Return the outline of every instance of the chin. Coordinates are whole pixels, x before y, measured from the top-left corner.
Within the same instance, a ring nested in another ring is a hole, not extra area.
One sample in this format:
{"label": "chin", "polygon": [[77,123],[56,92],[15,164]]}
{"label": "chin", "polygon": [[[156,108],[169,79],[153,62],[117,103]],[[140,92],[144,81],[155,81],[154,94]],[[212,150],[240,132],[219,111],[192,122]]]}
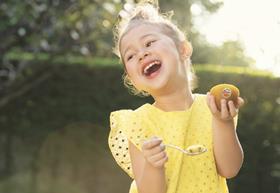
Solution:
{"label": "chin", "polygon": [[162,80],[158,80],[156,83],[156,84],[150,86],[149,89],[146,89],[150,91],[147,91],[153,95],[152,93],[163,93],[167,91],[168,89],[168,81]]}

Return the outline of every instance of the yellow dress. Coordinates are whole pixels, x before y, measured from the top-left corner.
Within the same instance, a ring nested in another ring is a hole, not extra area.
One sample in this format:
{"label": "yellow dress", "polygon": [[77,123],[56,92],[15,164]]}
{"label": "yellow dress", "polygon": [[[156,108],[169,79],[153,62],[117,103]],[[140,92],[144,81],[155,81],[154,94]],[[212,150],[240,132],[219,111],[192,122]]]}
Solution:
{"label": "yellow dress", "polygon": [[[211,121],[211,114],[206,102],[206,95],[195,94],[195,100],[190,108],[184,111],[177,111],[165,112],[147,103],[135,110],[121,110],[112,112],[110,116],[110,125],[111,129],[108,140],[110,149],[114,158],[120,167],[133,179],[133,176],[128,148],[128,139],[141,151],[142,142],[146,139],[156,136],[163,139],[163,143],[176,145],[184,149],[193,144],[202,144],[207,148],[207,152],[196,156],[188,156],[177,150],[167,147],[166,151],[169,159],[165,166],[165,170],[167,186],[167,193],[228,193],[226,179],[218,174],[216,168],[213,151],[213,145]],[[129,193],[137,193],[136,181],[132,181]]]}

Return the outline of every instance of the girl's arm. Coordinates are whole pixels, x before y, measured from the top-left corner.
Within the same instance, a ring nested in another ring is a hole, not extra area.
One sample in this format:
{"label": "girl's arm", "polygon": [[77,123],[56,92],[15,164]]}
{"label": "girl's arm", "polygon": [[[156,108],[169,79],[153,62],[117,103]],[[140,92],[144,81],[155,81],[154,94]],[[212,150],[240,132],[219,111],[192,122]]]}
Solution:
{"label": "girl's arm", "polygon": [[164,165],[168,159],[164,150],[165,148],[161,144],[163,141],[157,138],[153,138],[145,142],[142,147],[142,152],[135,147],[130,141],[129,144],[129,151],[131,159],[133,172],[137,187],[139,193],[166,193],[167,186],[166,186]]}
{"label": "girl's arm", "polygon": [[215,103],[214,96],[208,94],[207,98],[207,102],[210,109],[213,115],[212,122],[213,131],[214,153],[218,173],[222,176],[226,178],[231,178],[237,175],[242,165],[244,156],[243,151],[238,138],[236,131],[236,126],[233,118],[237,115],[238,110],[244,103],[243,99],[241,98],[238,99],[238,107],[235,107],[233,102],[229,100],[228,105],[225,100],[221,100],[221,111],[218,110]]}

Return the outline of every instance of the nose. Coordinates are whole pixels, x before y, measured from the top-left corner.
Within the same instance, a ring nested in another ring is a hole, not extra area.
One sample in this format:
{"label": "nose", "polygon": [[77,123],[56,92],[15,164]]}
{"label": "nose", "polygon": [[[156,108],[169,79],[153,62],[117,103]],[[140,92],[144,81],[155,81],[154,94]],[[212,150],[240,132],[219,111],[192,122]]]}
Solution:
{"label": "nose", "polygon": [[140,53],[139,61],[141,61],[150,54],[149,53],[148,51],[142,51],[144,52]]}

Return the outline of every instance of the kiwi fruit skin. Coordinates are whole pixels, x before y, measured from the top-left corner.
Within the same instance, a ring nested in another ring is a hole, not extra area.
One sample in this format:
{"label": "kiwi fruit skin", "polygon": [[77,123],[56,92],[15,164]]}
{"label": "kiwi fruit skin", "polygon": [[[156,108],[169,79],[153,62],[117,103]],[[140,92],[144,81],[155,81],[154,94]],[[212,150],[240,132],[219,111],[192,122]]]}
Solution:
{"label": "kiwi fruit skin", "polygon": [[240,94],[240,93],[239,89],[235,86],[231,84],[220,84],[213,86],[210,90],[210,94],[212,94],[215,98],[215,102],[218,109],[219,110],[221,110],[221,99],[225,99],[227,102],[231,100],[233,101],[235,106],[239,105],[238,104],[238,98]]}

